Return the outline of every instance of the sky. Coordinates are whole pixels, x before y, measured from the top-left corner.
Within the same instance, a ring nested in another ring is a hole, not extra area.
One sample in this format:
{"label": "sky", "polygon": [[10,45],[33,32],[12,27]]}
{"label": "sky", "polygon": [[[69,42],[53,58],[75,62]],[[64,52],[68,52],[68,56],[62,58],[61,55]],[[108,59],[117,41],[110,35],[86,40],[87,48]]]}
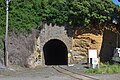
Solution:
{"label": "sky", "polygon": [[115,4],[120,6],[120,2],[117,1],[119,0],[112,0]]}

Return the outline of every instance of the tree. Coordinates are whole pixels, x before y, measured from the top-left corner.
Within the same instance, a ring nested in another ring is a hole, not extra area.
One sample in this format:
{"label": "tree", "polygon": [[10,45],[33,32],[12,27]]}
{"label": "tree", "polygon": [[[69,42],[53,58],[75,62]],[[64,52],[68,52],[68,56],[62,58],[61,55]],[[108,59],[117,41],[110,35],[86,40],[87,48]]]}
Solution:
{"label": "tree", "polygon": [[[92,25],[98,25],[111,23],[111,15],[113,14],[114,8],[117,8],[119,12],[120,11],[120,7],[116,6],[111,0],[15,0],[10,2],[9,13],[9,31],[13,31],[13,30],[17,32],[27,32],[33,28],[40,28],[40,26],[45,20],[45,22],[49,22],[58,24],[62,25],[66,24],[69,26],[75,27],[76,26],[90,27]],[[0,2],[0,37],[3,36],[4,36],[5,30],[5,2],[6,1],[2,0]]]}
{"label": "tree", "polygon": [[111,16],[113,13],[114,7],[118,7],[114,5],[111,0],[103,0],[105,1],[101,0],[86,0],[88,1],[84,0],[86,1],[80,0],[72,0],[70,4],[70,5],[69,9],[70,8],[69,12],[70,18],[70,23],[74,26],[78,25],[81,26],[79,25],[84,26],[88,26],[96,24],[95,25],[105,24],[111,21]]}

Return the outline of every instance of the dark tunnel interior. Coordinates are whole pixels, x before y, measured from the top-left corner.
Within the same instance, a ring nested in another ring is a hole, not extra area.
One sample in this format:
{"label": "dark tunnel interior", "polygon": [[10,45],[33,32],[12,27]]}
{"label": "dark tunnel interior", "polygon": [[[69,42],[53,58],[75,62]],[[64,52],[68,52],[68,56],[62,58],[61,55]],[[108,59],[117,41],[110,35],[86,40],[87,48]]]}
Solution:
{"label": "dark tunnel interior", "polygon": [[68,63],[68,55],[67,57],[68,51],[66,45],[64,44],[65,43],[60,40],[56,39],[51,39],[53,40],[49,40],[44,46],[43,48],[45,63],[45,65],[67,65]]}

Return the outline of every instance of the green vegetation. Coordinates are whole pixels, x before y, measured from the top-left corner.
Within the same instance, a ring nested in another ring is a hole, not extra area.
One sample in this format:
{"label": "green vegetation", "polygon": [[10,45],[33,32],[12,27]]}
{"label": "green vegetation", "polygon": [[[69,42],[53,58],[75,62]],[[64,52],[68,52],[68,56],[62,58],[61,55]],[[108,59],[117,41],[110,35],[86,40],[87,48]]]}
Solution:
{"label": "green vegetation", "polygon": [[[111,23],[111,16],[113,13],[113,9],[116,7],[120,12],[120,8],[113,3],[112,2],[111,0],[11,0],[9,4],[9,32],[13,31],[18,33],[23,33],[30,32],[28,31],[32,29],[30,28],[35,28],[39,29],[41,26],[43,22],[56,23],[54,24],[62,25],[66,25],[70,27],[80,26],[85,27],[91,27],[91,25],[101,25]],[[6,11],[5,10],[5,0],[0,0],[0,43],[2,42],[2,39],[4,39],[5,29],[5,15]],[[0,48],[2,47],[2,44],[0,44]]]}
{"label": "green vegetation", "polygon": [[105,73],[109,74],[116,73],[120,73],[120,65],[115,64],[117,65],[104,64],[99,66],[101,67],[99,68],[94,68],[96,69],[91,68],[86,71],[85,73],[92,74],[90,73],[97,74],[107,74]]}

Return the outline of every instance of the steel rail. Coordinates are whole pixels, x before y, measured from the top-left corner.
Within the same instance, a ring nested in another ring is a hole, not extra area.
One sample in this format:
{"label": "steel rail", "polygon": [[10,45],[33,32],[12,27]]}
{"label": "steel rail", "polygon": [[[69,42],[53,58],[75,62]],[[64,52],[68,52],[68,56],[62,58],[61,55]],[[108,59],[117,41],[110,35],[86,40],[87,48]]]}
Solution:
{"label": "steel rail", "polygon": [[74,72],[70,71],[69,70],[59,66],[52,66],[52,68],[53,68],[57,71],[64,74],[68,75],[76,79],[81,80],[100,80],[94,77],[90,76],[80,73],[79,74]]}

